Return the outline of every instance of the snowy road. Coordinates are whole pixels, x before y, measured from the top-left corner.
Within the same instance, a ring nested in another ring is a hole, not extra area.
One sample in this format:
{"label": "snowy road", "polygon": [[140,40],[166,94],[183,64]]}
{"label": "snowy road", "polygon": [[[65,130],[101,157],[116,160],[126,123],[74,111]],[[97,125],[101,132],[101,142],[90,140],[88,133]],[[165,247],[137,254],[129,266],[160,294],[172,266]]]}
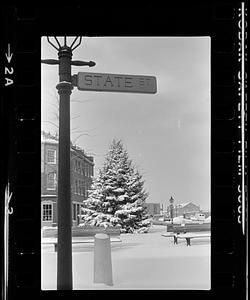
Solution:
{"label": "snowy road", "polygon": [[[186,240],[180,241],[178,245],[173,245],[173,239],[162,237],[161,234],[165,232],[165,227],[154,225],[148,234],[125,234],[121,235],[122,243],[112,243],[112,264],[114,285],[112,287],[100,284],[93,284],[94,244],[80,244],[73,245],[73,288],[77,290],[84,289],[201,289],[210,289],[210,238],[203,238],[194,240],[191,247],[186,247]],[[56,263],[57,255],[53,250],[53,245],[42,245],[42,290],[51,290],[56,289]]]}

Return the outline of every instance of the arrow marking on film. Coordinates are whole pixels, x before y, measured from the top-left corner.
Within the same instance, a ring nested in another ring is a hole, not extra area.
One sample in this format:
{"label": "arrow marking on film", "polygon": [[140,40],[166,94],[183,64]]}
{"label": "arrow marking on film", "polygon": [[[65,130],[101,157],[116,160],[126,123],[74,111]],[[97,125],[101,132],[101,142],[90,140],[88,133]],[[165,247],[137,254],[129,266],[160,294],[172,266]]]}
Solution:
{"label": "arrow marking on film", "polygon": [[10,44],[8,44],[8,53],[5,53],[8,63],[10,63],[13,55],[13,53],[10,53]]}

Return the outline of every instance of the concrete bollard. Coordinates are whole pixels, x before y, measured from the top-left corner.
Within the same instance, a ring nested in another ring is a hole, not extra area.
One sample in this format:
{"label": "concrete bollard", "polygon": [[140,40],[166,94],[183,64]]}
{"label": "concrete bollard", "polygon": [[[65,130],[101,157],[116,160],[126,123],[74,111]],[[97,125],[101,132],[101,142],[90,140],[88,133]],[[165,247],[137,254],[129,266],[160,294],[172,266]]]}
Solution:
{"label": "concrete bollard", "polygon": [[102,233],[100,233],[95,235],[94,252],[94,283],[103,283],[107,285],[113,285],[112,271],[111,250],[110,239],[109,235]]}

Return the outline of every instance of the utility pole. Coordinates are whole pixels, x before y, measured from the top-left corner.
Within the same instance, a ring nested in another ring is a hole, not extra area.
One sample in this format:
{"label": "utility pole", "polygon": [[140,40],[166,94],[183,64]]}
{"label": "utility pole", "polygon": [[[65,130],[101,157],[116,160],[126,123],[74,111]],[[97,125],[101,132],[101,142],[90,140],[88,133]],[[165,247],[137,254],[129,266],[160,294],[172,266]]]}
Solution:
{"label": "utility pole", "polygon": [[40,62],[52,65],[59,65],[59,82],[56,87],[59,95],[59,152],[58,175],[58,199],[57,203],[58,221],[58,240],[57,263],[57,290],[72,290],[73,281],[72,270],[72,211],[71,194],[70,171],[70,97],[73,87],[72,83],[71,66],[95,66],[95,62],[73,61],[72,60],[73,51],[81,44],[82,37],[76,36],[70,46],[67,45],[67,38],[63,37],[64,44],[60,43],[57,37],[54,37],[53,43],[48,36],[47,38],[48,42],[58,51],[58,60],[51,59],[43,60]]}

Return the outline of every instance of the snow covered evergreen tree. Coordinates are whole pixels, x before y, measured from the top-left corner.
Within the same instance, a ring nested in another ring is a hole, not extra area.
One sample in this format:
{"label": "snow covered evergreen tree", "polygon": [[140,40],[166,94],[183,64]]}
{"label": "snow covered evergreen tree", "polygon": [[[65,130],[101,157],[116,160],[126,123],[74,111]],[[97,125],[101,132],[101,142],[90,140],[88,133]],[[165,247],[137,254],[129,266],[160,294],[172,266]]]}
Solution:
{"label": "snow covered evergreen tree", "polygon": [[93,179],[93,183],[90,190],[88,199],[84,201],[85,207],[83,210],[84,215],[83,218],[84,224],[107,227],[108,226],[118,226],[121,228],[121,232],[132,232],[136,231],[141,232],[147,232],[150,222],[147,220],[148,216],[143,205],[148,195],[144,189],[144,183],[142,177],[132,164],[127,152],[124,148],[121,140],[116,140],[114,139],[111,144],[108,152],[105,158],[104,166],[99,171],[98,177]]}

